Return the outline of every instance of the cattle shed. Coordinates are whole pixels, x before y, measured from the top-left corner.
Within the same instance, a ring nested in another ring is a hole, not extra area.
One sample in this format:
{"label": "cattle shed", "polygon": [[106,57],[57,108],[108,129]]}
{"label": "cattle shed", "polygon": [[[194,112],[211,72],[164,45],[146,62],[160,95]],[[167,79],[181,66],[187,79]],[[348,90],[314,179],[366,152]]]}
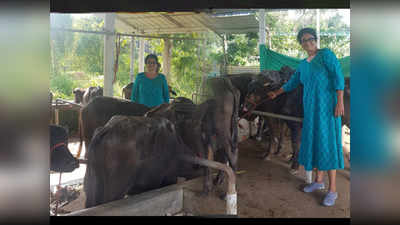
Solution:
{"label": "cattle shed", "polygon": [[[104,96],[113,96],[113,81],[115,69],[115,56],[116,48],[115,43],[117,36],[131,36],[131,55],[130,78],[133,82],[133,62],[137,59],[140,73],[144,71],[144,38],[152,38],[163,39],[166,47],[163,52],[163,62],[164,74],[168,77],[171,66],[171,47],[170,40],[176,37],[169,36],[173,34],[199,32],[212,32],[221,38],[221,45],[225,52],[227,47],[226,34],[233,34],[249,32],[259,32],[260,39],[259,44],[266,44],[265,13],[284,9],[209,9],[205,10],[170,12],[116,12],[100,13],[104,18],[104,31],[98,31],[65,29],[61,27],[51,27],[51,30],[58,31],[92,33],[104,35]],[[195,194],[201,186],[201,178],[199,178],[140,194],[136,196],[126,198],[89,209],[79,210],[68,215],[73,216],[96,216],[101,215],[106,216],[156,216],[171,215],[180,216],[228,214],[233,215],[238,215],[237,211],[227,209],[230,202],[215,198],[202,198]],[[225,71],[259,71],[259,68],[250,68],[228,67],[225,60]],[[198,44],[205,47],[205,39],[195,39]],[[257,204],[247,208],[243,206],[242,209],[257,208]],[[136,50],[139,54],[138,59],[133,58]],[[212,205],[213,211],[207,209],[206,205]],[[139,46],[135,46],[135,40],[139,38]],[[253,187],[249,184],[239,184],[243,186]],[[208,56],[205,49],[202,56]],[[277,170],[278,161],[273,169]],[[294,184],[299,184],[300,177]],[[242,196],[250,194],[242,192]],[[274,183],[279,188],[283,187]],[[348,215],[347,211],[342,215]],[[117,34],[116,30],[122,31]],[[202,73],[202,77],[207,76]],[[283,214],[281,216],[288,216]]]}
{"label": "cattle shed", "polygon": [[[180,11],[176,12],[171,11],[167,12],[118,12],[96,13],[96,15],[104,18],[104,26],[103,31],[86,30],[66,29],[61,27],[51,26],[50,31],[78,32],[104,35],[104,61],[103,66],[104,70],[104,96],[113,96],[113,84],[114,74],[118,66],[115,60],[115,53],[117,49],[115,42],[118,37],[123,36],[131,37],[130,48],[131,61],[130,68],[130,79],[133,83],[134,75],[134,61],[138,60],[138,72],[144,72],[144,49],[145,47],[144,38],[164,39],[165,47],[162,54],[163,58],[163,73],[168,77],[170,73],[171,63],[171,39],[195,40],[203,49],[200,53],[203,57],[207,57],[207,51],[206,40],[200,38],[196,39],[171,37],[171,34],[194,33],[213,33],[219,37],[225,54],[227,49],[226,34],[242,34],[248,32],[259,32],[259,45],[268,45],[271,49],[271,43],[270,36],[266,37],[267,28],[265,22],[265,13],[277,11],[286,11],[289,9],[209,9],[207,10]],[[241,72],[246,71],[256,72],[261,70],[256,68],[234,67],[228,65],[226,57],[224,57],[224,72]],[[317,36],[319,36],[319,13],[316,19]],[[135,51],[138,51],[138,59],[134,59]],[[139,41],[139,46],[134,46],[137,38]],[[319,38],[317,44],[319,48]]]}
{"label": "cattle shed", "polygon": [[[115,43],[117,36],[128,36],[132,38],[130,43],[131,53],[130,78],[132,83],[134,76],[133,71],[134,61],[138,60],[138,72],[144,72],[144,38],[150,38],[163,39],[165,44],[163,55],[163,72],[167,77],[170,73],[171,63],[171,39],[189,39],[187,38],[178,38],[169,36],[172,34],[193,33],[191,32],[204,33],[211,32],[218,36],[221,40],[221,44],[225,54],[227,47],[226,34],[237,34],[249,32],[260,32],[260,44],[265,44],[265,13],[273,11],[280,11],[288,9],[214,9],[210,10],[203,10],[179,12],[125,12],[95,13],[104,18],[104,31],[83,30],[69,29],[54,26],[49,29],[51,31],[78,32],[104,35],[104,96],[113,96],[113,79],[116,68],[115,61],[115,56],[116,48]],[[207,50],[204,39],[195,39],[198,45],[202,46],[203,52],[201,52],[202,56],[207,57]],[[224,71],[243,71],[243,69],[236,69],[228,68],[225,56],[224,59]],[[134,51],[138,51],[139,55],[138,59],[134,59]],[[135,39],[139,39],[139,46],[135,46]],[[119,34],[116,30],[122,31]]]}

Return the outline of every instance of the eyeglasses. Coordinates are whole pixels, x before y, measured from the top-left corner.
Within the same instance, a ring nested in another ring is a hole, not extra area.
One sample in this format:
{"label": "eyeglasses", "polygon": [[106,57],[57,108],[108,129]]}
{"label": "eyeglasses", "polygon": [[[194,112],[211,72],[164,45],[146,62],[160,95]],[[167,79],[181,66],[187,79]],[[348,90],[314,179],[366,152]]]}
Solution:
{"label": "eyeglasses", "polygon": [[156,65],[158,63],[156,62],[147,62],[146,65]]}
{"label": "eyeglasses", "polygon": [[310,41],[315,40],[317,39],[313,37],[312,38],[306,39],[305,40],[301,40],[301,44],[303,44]]}

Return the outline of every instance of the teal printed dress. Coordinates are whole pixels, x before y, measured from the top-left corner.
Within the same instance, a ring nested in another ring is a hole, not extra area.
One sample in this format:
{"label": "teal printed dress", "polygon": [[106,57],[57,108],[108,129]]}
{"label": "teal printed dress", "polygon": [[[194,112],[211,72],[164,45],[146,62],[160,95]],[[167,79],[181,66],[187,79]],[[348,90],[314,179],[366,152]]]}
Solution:
{"label": "teal printed dress", "polygon": [[164,103],[169,103],[169,98],[170,98],[169,94],[168,85],[164,74],[159,73],[155,78],[151,79],[147,78],[144,73],[139,73],[136,77],[132,91],[131,98],[132,101],[141,104],[145,105],[149,107],[154,107],[160,105]]}
{"label": "teal printed dress", "polygon": [[306,59],[302,60],[292,77],[283,87],[285,93],[294,89],[301,83],[304,87],[303,96],[304,115],[301,142],[298,161],[300,165],[303,165],[306,170],[311,170],[316,167],[319,170],[331,170],[344,168],[344,162],[342,153],[341,118],[334,115],[337,102],[337,95],[336,90],[344,90],[344,77],[342,72],[340,63],[333,52],[327,48],[319,50],[314,58],[308,63]]}

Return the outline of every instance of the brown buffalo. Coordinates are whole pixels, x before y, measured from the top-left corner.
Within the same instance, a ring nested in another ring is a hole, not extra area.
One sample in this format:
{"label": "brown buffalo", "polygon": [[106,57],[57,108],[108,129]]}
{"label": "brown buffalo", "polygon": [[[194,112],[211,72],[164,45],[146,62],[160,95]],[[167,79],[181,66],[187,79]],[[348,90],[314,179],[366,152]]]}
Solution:
{"label": "brown buffalo", "polygon": [[139,116],[143,116],[150,108],[144,105],[135,103],[122,99],[110,97],[100,96],[102,97],[96,97],[81,109],[81,118],[80,125],[82,133],[81,136],[81,146],[84,140],[86,149],[85,158],[87,158],[87,154],[90,141],[91,140],[95,130],[97,128],[105,125],[112,116],[116,115]]}

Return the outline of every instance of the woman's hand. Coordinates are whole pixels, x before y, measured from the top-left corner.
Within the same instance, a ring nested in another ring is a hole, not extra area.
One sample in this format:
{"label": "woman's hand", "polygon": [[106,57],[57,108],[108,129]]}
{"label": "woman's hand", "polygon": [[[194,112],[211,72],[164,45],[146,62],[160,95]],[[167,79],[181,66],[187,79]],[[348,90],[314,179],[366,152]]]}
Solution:
{"label": "woman's hand", "polygon": [[269,98],[269,99],[273,99],[277,97],[277,94],[273,91],[269,92],[267,94]]}
{"label": "woman's hand", "polygon": [[336,105],[335,110],[335,117],[343,116],[344,114],[344,106],[343,101],[339,101]]}
{"label": "woman's hand", "polygon": [[277,98],[276,97],[284,92],[283,88],[281,86],[281,88],[275,91],[268,92],[267,94],[270,100],[271,99]]}

